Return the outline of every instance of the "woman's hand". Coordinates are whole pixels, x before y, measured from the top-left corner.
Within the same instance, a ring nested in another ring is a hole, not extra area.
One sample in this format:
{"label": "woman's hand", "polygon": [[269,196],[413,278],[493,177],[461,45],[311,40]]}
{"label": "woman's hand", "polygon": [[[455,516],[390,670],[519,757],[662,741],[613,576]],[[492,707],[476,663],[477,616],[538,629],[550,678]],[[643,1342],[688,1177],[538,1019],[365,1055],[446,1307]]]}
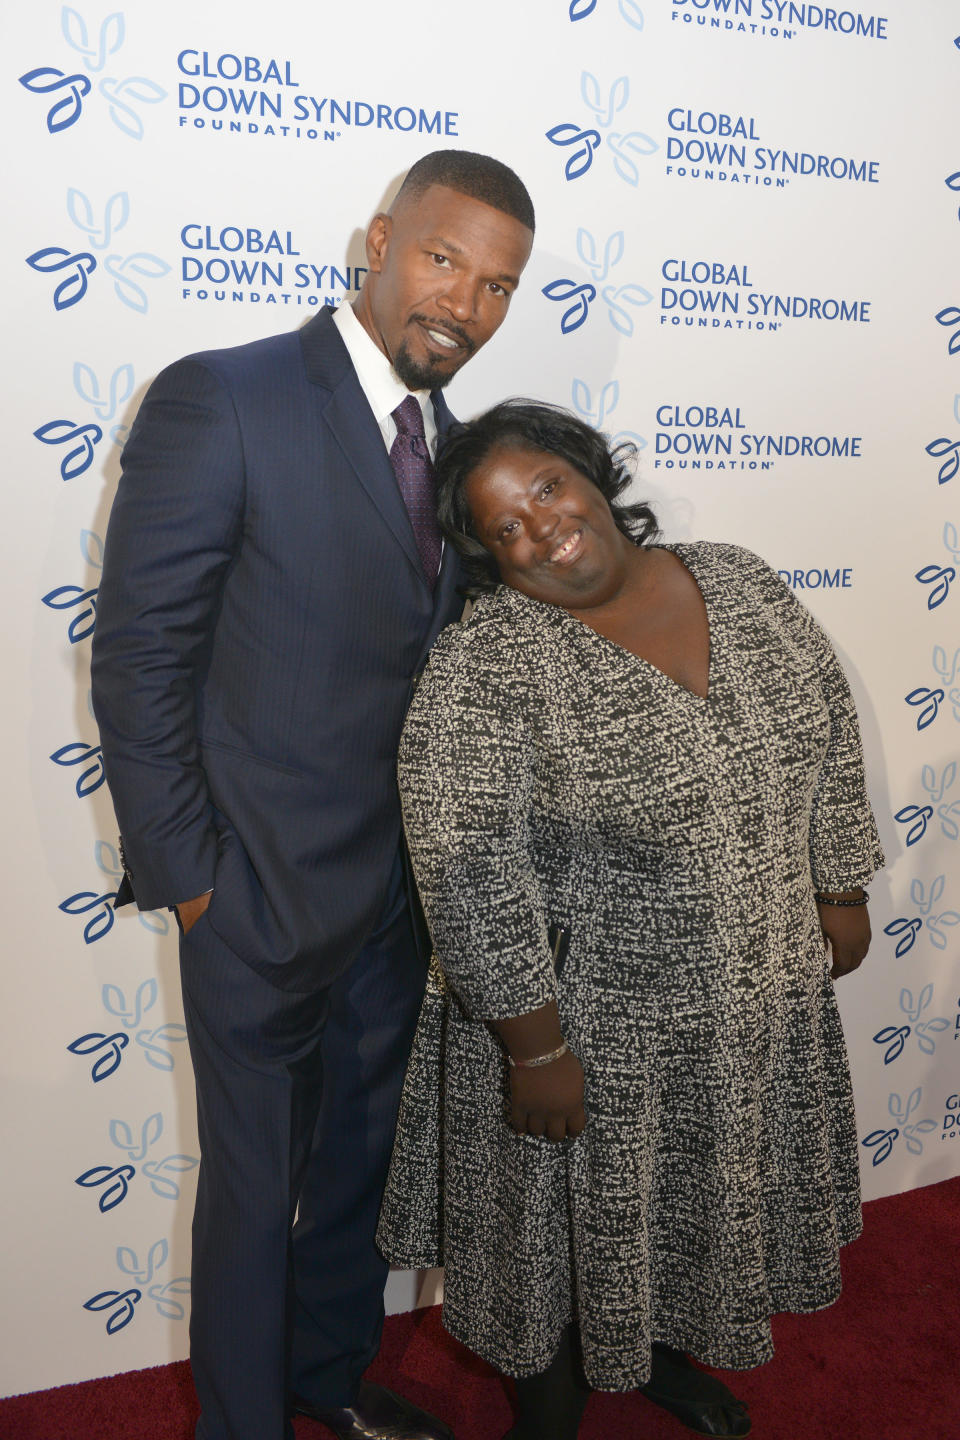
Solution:
{"label": "woman's hand", "polygon": [[[857,969],[868,952],[871,938],[871,929],[867,905],[841,906],[818,902],[818,911],[825,942],[830,944],[833,962],[830,975],[836,979]],[[855,892],[845,892],[841,898],[852,898],[863,893],[859,890]]]}
{"label": "woman's hand", "polygon": [[538,1136],[557,1141],[580,1134],[586,1126],[583,1105],[583,1069],[577,1057],[568,1050],[547,1064],[530,1066],[524,1063],[539,1056],[550,1054],[564,1043],[557,1002],[549,1001],[537,1010],[523,1015],[495,1020],[490,1022],[517,1066],[510,1069],[511,1107],[511,1125],[518,1133]]}
{"label": "woman's hand", "polygon": [[554,1141],[558,1141],[581,1134],[586,1123],[583,1105],[584,1092],[583,1069],[577,1057],[569,1051],[545,1065],[526,1068],[510,1068],[511,1124],[517,1133],[538,1136]]}

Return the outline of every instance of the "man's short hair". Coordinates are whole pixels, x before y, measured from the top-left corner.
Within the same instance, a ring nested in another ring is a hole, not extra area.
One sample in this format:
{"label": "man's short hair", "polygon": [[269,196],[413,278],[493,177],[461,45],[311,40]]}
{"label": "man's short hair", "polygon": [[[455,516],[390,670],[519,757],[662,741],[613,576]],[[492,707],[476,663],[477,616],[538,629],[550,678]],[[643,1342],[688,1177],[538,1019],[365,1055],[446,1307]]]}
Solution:
{"label": "man's short hair", "polygon": [[530,196],[524,184],[512,169],[490,156],[463,150],[450,149],[431,152],[416,162],[409,171],[396,198],[405,202],[419,198],[430,185],[444,186],[488,205],[516,219],[531,231],[535,231],[535,212]]}

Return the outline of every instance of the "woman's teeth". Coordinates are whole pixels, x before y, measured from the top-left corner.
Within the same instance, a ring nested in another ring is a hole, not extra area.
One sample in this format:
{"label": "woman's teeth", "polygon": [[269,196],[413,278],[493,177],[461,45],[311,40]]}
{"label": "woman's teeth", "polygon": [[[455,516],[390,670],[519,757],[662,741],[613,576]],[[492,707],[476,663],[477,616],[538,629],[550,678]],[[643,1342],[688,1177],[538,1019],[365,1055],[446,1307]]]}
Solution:
{"label": "woman's teeth", "polygon": [[581,537],[582,532],[577,530],[558,546],[552,553],[550,557],[551,562],[563,561],[573,550]]}

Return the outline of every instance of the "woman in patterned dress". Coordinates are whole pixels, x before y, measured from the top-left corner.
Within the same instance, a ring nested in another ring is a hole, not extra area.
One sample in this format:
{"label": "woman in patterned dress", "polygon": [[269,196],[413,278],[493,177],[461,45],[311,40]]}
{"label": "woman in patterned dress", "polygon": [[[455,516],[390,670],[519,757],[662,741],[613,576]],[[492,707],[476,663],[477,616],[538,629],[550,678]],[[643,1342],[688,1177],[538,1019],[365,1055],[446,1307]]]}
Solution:
{"label": "woman in patterned dress", "polygon": [[861,1228],[856,1135],[849,1071],[831,980],[859,966],[871,938],[863,888],[883,861],[865,786],[855,706],[831,644],[812,617],[762,560],[735,545],[658,545],[652,512],[619,499],[630,478],[623,454],[574,417],[552,407],[508,401],[463,429],[444,452],[439,473],[441,525],[468,565],[479,598],[469,618],[442,634],[416,693],[401,743],[399,772],[408,842],[436,957],[410,1065],[379,1237],[386,1255],[404,1266],[445,1265],[444,1326],[518,1384],[517,1440],[574,1437],[590,1389],[639,1390],[702,1435],[746,1435],[747,1408],[687,1357],[718,1367],[751,1368],[771,1357],[770,1315],[827,1307],[840,1293],[839,1251]]}

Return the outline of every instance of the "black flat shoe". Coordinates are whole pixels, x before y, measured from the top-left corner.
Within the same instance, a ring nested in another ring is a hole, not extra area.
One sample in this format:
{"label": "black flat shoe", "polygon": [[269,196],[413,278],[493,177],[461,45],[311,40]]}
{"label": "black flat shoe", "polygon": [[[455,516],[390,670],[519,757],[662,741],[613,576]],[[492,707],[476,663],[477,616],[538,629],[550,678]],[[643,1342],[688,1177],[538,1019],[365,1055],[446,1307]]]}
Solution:
{"label": "black flat shoe", "polygon": [[652,1369],[650,1382],[639,1391],[653,1403],[666,1410],[692,1431],[709,1437],[742,1437],[749,1434],[752,1423],[745,1403],[737,1399],[724,1383],[697,1367],[684,1353],[656,1342],[652,1348]]}
{"label": "black flat shoe", "polygon": [[356,1402],[352,1407],[329,1408],[315,1407],[300,1399],[293,1399],[294,1411],[319,1422],[335,1434],[339,1440],[455,1440],[453,1431],[445,1424],[407,1400],[380,1386],[362,1380]]}

